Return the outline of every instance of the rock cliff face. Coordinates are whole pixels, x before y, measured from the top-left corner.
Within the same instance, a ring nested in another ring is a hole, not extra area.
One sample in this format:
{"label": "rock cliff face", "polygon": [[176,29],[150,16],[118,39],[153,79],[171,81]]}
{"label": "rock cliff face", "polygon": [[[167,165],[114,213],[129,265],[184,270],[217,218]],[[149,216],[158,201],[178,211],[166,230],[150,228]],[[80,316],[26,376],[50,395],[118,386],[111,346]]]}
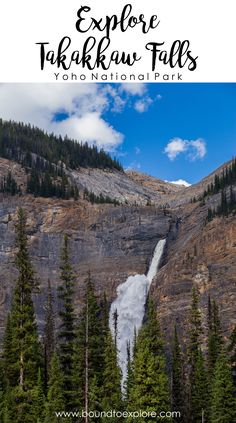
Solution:
{"label": "rock cliff face", "polygon": [[170,213],[164,214],[153,207],[138,207],[98,205],[93,206],[86,202],[63,201],[43,199],[36,199],[31,196],[24,196],[2,199],[0,211],[0,232],[1,240],[0,263],[0,309],[1,329],[3,329],[6,312],[9,306],[14,281],[17,275],[14,266],[14,224],[16,220],[16,213],[19,206],[25,207],[27,214],[27,231],[29,238],[30,252],[39,281],[42,295],[35,295],[36,302],[40,325],[41,327],[43,316],[43,305],[48,278],[50,279],[56,296],[56,289],[59,283],[60,251],[64,232],[69,235],[72,260],[77,278],[76,285],[76,302],[79,310],[85,281],[89,269],[94,281],[98,295],[102,296],[105,290],[110,300],[114,298],[117,285],[125,281],[128,276],[137,273],[145,273],[152,257],[152,254],[158,240],[167,236],[173,219]]}
{"label": "rock cliff face", "polygon": [[[14,265],[14,226],[18,206],[25,207],[27,214],[27,231],[29,236],[30,252],[39,282],[41,293],[34,296],[40,330],[43,326],[43,307],[48,278],[51,280],[55,296],[59,280],[60,252],[64,232],[69,235],[73,263],[76,274],[76,309],[80,310],[86,277],[89,269],[95,283],[97,294],[102,297],[104,290],[111,302],[116,296],[116,287],[131,275],[145,273],[157,242],[162,238],[167,238],[167,244],[161,267],[152,285],[151,291],[157,302],[157,310],[160,317],[162,326],[169,340],[175,320],[179,323],[182,329],[187,326],[192,286],[198,286],[201,296],[201,309],[204,322],[206,318],[207,297],[209,293],[218,301],[224,330],[226,337],[236,322],[235,312],[236,290],[236,232],[235,217],[217,218],[206,224],[205,220],[209,204],[191,203],[190,199],[201,194],[215,174],[192,187],[184,189],[143,175],[135,174],[128,175],[118,172],[106,172],[99,170],[72,172],[70,176],[81,189],[86,188],[97,194],[103,193],[118,199],[125,204],[119,206],[109,205],[93,205],[81,199],[79,201],[35,198],[25,194],[26,175],[21,166],[7,160],[0,160],[0,175],[6,175],[9,168],[22,188],[23,195],[11,197],[1,194],[0,203],[0,337],[2,337],[7,310],[10,304],[13,286],[17,275]],[[208,201],[217,203],[220,196],[214,196]],[[146,206],[150,199],[152,205]]]}
{"label": "rock cliff face", "polygon": [[113,199],[115,199],[122,203],[144,205],[151,202],[157,204],[161,201],[168,200],[168,195],[176,193],[184,189],[179,186],[175,185],[135,172],[130,172],[124,173],[114,170],[88,169],[81,169],[78,171],[70,171],[68,174],[72,181],[77,184],[80,189],[84,189],[85,188],[97,195],[101,193]]}
{"label": "rock cliff face", "polygon": [[231,332],[236,322],[236,232],[235,217],[217,218],[205,225],[206,206],[201,207],[192,205],[187,205],[184,210],[178,210],[179,219],[175,229],[174,237],[169,236],[164,266],[159,271],[152,285],[152,293],[156,299],[158,312],[160,316],[163,328],[168,339],[172,336],[174,324],[177,323],[182,329],[182,333],[186,333],[185,329],[188,325],[188,314],[191,301],[191,293],[193,286],[197,287],[200,293],[200,302],[203,324],[207,325],[207,309],[208,295],[217,301],[225,337]]}

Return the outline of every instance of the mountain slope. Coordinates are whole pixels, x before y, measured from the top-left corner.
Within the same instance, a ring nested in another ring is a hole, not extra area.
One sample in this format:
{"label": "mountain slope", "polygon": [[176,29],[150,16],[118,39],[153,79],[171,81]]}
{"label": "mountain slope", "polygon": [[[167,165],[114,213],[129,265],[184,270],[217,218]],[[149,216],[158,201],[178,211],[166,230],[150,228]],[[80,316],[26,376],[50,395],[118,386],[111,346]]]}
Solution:
{"label": "mountain slope", "polygon": [[[206,307],[209,294],[219,302],[221,320],[226,337],[235,323],[236,279],[236,235],[235,214],[220,215],[208,222],[208,208],[218,208],[222,200],[220,191],[203,196],[204,192],[207,188],[229,163],[224,165],[195,185],[188,188],[181,188],[142,174],[134,173],[127,173],[115,168],[78,167],[73,169],[68,166],[62,168],[70,184],[78,186],[80,194],[79,199],[65,199],[53,197],[44,198],[27,193],[27,182],[30,172],[29,165],[5,158],[0,158],[0,180],[11,172],[21,190],[19,194],[0,193],[0,327],[2,335],[16,275],[14,260],[14,227],[17,209],[20,205],[25,208],[27,215],[27,231],[30,243],[30,251],[41,288],[41,295],[35,295],[38,322],[41,330],[43,326],[43,307],[48,279],[50,279],[55,297],[59,280],[60,252],[63,234],[68,232],[76,275],[76,310],[80,309],[84,283],[89,269],[95,282],[96,293],[101,296],[106,292],[110,303],[115,298],[117,286],[130,275],[146,273],[156,244],[162,238],[167,238],[167,244],[161,268],[152,284],[152,294],[156,300],[158,312],[167,337],[170,338],[174,322],[178,321],[183,331],[188,324],[188,315],[192,286],[198,287],[200,292],[200,303],[203,319],[206,323]],[[94,192],[97,196],[101,194],[118,200],[121,204],[91,204],[83,195],[85,189]],[[236,199],[236,187],[235,182],[224,189],[227,197],[231,195]],[[63,178],[59,174],[51,178]]]}

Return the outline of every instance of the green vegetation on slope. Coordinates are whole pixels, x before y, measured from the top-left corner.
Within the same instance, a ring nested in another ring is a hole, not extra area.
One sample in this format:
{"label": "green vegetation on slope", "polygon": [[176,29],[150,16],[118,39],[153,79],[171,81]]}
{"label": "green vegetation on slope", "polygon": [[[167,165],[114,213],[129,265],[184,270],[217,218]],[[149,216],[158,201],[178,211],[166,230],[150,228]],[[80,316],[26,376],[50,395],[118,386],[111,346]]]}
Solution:
{"label": "green vegetation on slope", "polygon": [[17,161],[25,166],[32,167],[32,163],[34,159],[30,153],[45,159],[50,163],[60,164],[60,161],[64,163],[66,167],[73,169],[80,167],[102,168],[115,169],[122,171],[123,169],[120,163],[114,159],[101,148],[100,152],[96,146],[89,146],[88,143],[79,143],[66,137],[64,139],[60,136],[58,137],[53,134],[48,134],[41,130],[35,127],[21,123],[17,123],[12,121],[4,121],[0,119],[0,156]]}
{"label": "green vegetation on slope", "polygon": [[[52,134],[48,134],[37,128],[21,123],[16,123],[11,121],[7,122],[0,119],[0,156],[4,158],[18,162],[24,167],[28,175],[27,180],[27,192],[37,197],[53,197],[65,199],[74,198],[76,201],[79,197],[79,191],[77,187],[68,175],[67,169],[76,169],[80,167],[85,167],[105,169],[115,169],[119,171],[123,171],[122,167],[116,159],[112,159],[110,155],[103,150],[99,150],[96,146],[90,146],[86,143],[79,143],[66,137],[63,139]],[[0,182],[0,191],[8,193],[12,195],[18,194],[19,190],[11,174],[5,179]],[[86,191],[84,197],[89,201],[93,203],[102,203],[106,202],[113,203],[114,201],[108,197],[96,196],[91,192]]]}

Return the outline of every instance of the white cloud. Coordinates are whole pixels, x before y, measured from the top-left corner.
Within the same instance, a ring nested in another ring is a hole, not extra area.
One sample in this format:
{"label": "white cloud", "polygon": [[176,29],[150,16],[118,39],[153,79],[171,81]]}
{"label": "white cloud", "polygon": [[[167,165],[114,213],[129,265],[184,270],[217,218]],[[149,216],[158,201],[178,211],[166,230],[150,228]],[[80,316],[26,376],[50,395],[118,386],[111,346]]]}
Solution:
{"label": "white cloud", "polygon": [[194,160],[200,158],[204,158],[206,154],[206,146],[205,141],[201,139],[198,139],[194,141],[191,141],[191,146],[192,146],[194,151],[190,153],[192,160]]}
{"label": "white cloud", "polygon": [[175,138],[169,142],[165,148],[164,152],[165,152],[170,160],[174,160],[179,154],[185,151],[186,151],[187,147],[186,141],[183,140],[179,138]]}
{"label": "white cloud", "polygon": [[153,102],[153,100],[149,97],[148,96],[136,101],[134,105],[135,110],[140,113],[143,113],[147,111],[149,107]]}
{"label": "white cloud", "polygon": [[[96,144],[99,148],[103,147],[105,150],[112,151],[123,142],[124,136],[116,128],[112,127],[105,117],[105,112],[109,111],[117,113],[123,112],[126,107],[133,107],[138,113],[142,113],[148,110],[149,106],[159,97],[153,99],[148,96],[148,91],[147,86],[143,83],[105,84],[68,84],[58,83],[54,84],[50,83],[38,84],[0,84],[0,116],[2,119],[19,121],[36,126],[50,133],[53,132],[58,135],[67,136],[81,142],[87,142],[91,144]],[[58,120],[57,116],[59,112],[63,116],[63,120]]]}
{"label": "white cloud", "polygon": [[175,160],[178,155],[182,153],[185,153],[187,158],[191,161],[195,161],[195,160],[204,158],[206,154],[207,150],[206,149],[206,144],[204,140],[199,138],[200,139],[194,140],[184,140],[180,138],[174,138],[168,143],[164,150],[164,152],[168,157],[171,161]]}
{"label": "white cloud", "polygon": [[182,179],[179,179],[175,181],[165,181],[170,183],[176,185],[178,185],[186,187],[188,187],[192,185],[186,181]]}
{"label": "white cloud", "polygon": [[156,97],[156,99],[160,101],[162,98],[162,97],[159,93]]}
{"label": "white cloud", "polygon": [[114,86],[109,85],[111,84],[105,84],[103,87],[103,91],[109,96],[112,101],[113,104],[111,108],[111,111],[117,113],[121,113],[124,109],[127,103],[127,98],[122,97],[122,93],[119,88],[120,87]]}
{"label": "white cloud", "polygon": [[[141,113],[145,112],[153,101],[147,94],[147,86],[142,83],[129,83],[113,85],[109,84],[52,84],[48,83],[42,84],[0,84],[0,116],[2,119],[20,121],[34,125],[50,133],[53,132],[59,135],[65,135],[78,141],[92,143],[109,151],[113,150],[122,143],[124,136],[118,131],[110,125],[104,117],[104,113],[108,110],[112,112],[120,113],[124,111],[125,107],[133,107],[137,112]],[[62,121],[55,119],[58,113],[65,114]]]}
{"label": "white cloud", "polygon": [[136,95],[140,96],[144,95],[147,89],[146,84],[142,83],[122,83],[119,90],[124,91],[131,95]]}
{"label": "white cloud", "polygon": [[139,147],[135,147],[135,154],[138,155],[141,153],[141,149]]}
{"label": "white cloud", "polygon": [[[48,132],[53,132],[62,136],[66,135],[79,141],[93,143],[107,150],[114,150],[123,140],[123,135],[114,129],[103,117],[103,113],[119,101],[116,98],[116,90],[112,92],[108,93],[108,85],[88,84],[0,84],[0,117],[6,120],[10,119],[32,124],[41,128]],[[60,121],[55,121],[55,115],[60,112],[66,114],[65,120]]]}
{"label": "white cloud", "polygon": [[51,128],[54,129],[54,133],[65,135],[69,134],[74,139],[86,140],[90,144],[96,143],[100,148],[104,148],[109,151],[114,150],[118,145],[122,143],[123,139],[123,135],[115,130],[113,127],[103,120],[97,112],[91,112],[84,115],[80,117],[71,117],[63,121],[57,123]]}

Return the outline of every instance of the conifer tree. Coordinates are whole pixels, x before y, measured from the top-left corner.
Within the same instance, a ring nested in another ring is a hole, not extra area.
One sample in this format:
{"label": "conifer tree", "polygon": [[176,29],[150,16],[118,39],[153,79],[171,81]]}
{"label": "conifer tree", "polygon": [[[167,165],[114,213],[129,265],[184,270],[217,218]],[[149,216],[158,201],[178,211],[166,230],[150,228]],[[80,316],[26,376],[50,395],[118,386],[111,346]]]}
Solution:
{"label": "conifer tree", "polygon": [[50,372],[49,376],[48,389],[46,408],[46,414],[45,423],[57,423],[65,421],[69,421],[62,418],[56,417],[56,412],[65,411],[64,385],[63,380],[63,375],[60,366],[60,362],[57,353],[54,353],[52,358]]}
{"label": "conifer tree", "polygon": [[109,307],[106,295],[106,294],[104,291],[103,299],[100,304],[101,314],[102,332],[102,334],[100,335],[104,336],[104,340],[105,340],[107,333],[107,332],[109,329]]}
{"label": "conifer tree", "polygon": [[118,313],[117,308],[114,312],[112,317],[113,319],[114,335],[115,347],[117,350],[117,346],[118,330]]}
{"label": "conifer tree", "polygon": [[199,299],[198,294],[194,286],[192,293],[192,302],[190,315],[190,319],[189,340],[188,351],[189,365],[193,368],[194,368],[194,364],[198,355],[200,342],[200,337],[202,333],[201,316],[199,309]]}
{"label": "conifer tree", "polygon": [[130,407],[130,394],[133,384],[133,365],[132,361],[130,344],[128,341],[127,346],[127,373],[126,378],[124,383],[125,397],[124,396],[125,403],[128,408]]}
{"label": "conifer tree", "polygon": [[230,339],[230,343],[228,349],[228,351],[230,355],[230,359],[232,371],[233,379],[235,389],[236,391],[236,326],[235,326],[231,334]]}
{"label": "conifer tree", "polygon": [[175,325],[174,334],[174,342],[172,352],[172,407],[173,411],[180,411],[181,415],[181,418],[178,417],[177,420],[172,421],[185,422],[185,400],[186,396],[185,387],[185,382],[183,364],[182,352],[180,347],[177,330]]}
{"label": "conifer tree", "polygon": [[71,263],[70,264],[69,249],[69,243],[68,236],[64,235],[64,242],[61,255],[61,279],[62,283],[58,289],[58,296],[62,304],[59,314],[61,322],[58,335],[59,339],[59,355],[63,377],[65,401],[67,409],[70,410],[73,405],[73,360],[75,335],[75,316],[73,300],[74,302],[74,292],[75,278]]}
{"label": "conifer tree", "polygon": [[6,372],[6,383],[7,387],[6,402],[6,419],[12,420],[16,423],[34,423],[32,410],[33,394],[33,389],[37,382],[37,376],[41,361],[41,354],[37,331],[32,294],[36,285],[33,270],[28,251],[26,229],[26,215],[21,207],[18,211],[18,220],[16,226],[16,246],[17,250],[15,262],[18,272],[18,276],[14,292],[10,314],[8,318],[4,342],[3,361]]}
{"label": "conifer tree", "polygon": [[236,402],[235,395],[232,378],[231,370],[224,351],[222,350],[217,360],[215,368],[212,391],[211,418],[211,423],[227,423],[236,421]]}
{"label": "conifer tree", "polygon": [[26,390],[33,387],[37,380],[38,369],[40,364],[40,352],[34,308],[32,294],[36,284],[34,277],[34,273],[28,251],[26,229],[26,218],[25,213],[21,207],[18,211],[18,221],[16,225],[16,242],[17,252],[15,261],[19,276],[16,283],[11,310],[11,318],[13,345],[13,350],[17,355],[17,361],[15,364],[18,374],[18,382],[21,387]]}
{"label": "conifer tree", "polygon": [[200,347],[197,355],[193,378],[192,377],[191,396],[191,417],[193,422],[196,423],[204,421],[208,421],[209,413],[209,399],[208,382],[207,375],[205,367],[205,361]]}
{"label": "conifer tree", "polygon": [[[102,410],[107,411],[112,410],[110,409],[121,410],[122,408],[121,382],[121,371],[118,365],[117,358],[117,352],[115,347],[115,343],[109,330],[108,331],[105,342],[104,361],[103,381],[102,388]],[[111,422],[115,422],[117,418],[110,418]]]}
{"label": "conifer tree", "polygon": [[95,393],[101,392],[103,382],[104,360],[104,344],[103,329],[101,311],[96,297],[94,291],[94,286],[89,271],[86,283],[86,290],[84,300],[84,307],[80,317],[80,320],[77,333],[74,356],[74,375],[75,401],[76,407],[82,407],[86,411],[93,409],[93,405],[99,401],[99,398],[95,398]]}
{"label": "conifer tree", "polygon": [[36,423],[43,423],[44,421],[45,401],[44,391],[43,387],[43,383],[41,374],[41,370],[39,369],[38,373],[38,377],[37,384],[34,390],[33,397],[33,412],[34,418]]}
{"label": "conifer tree", "polygon": [[[130,394],[130,400],[133,410],[137,410],[154,411],[159,412],[163,410],[169,411],[170,407],[170,400],[168,380],[164,355],[163,350],[163,342],[161,338],[160,329],[156,317],[155,309],[153,301],[148,298],[147,305],[147,317],[145,322],[138,335],[136,344],[135,353],[133,361],[133,370],[134,379]],[[145,419],[148,422],[153,420]],[[138,422],[144,421],[137,419]]]}
{"label": "conifer tree", "polygon": [[[203,413],[207,414],[207,409],[208,405],[207,401],[208,395],[208,386],[205,374],[205,368],[204,359],[201,350],[201,346],[200,337],[202,333],[201,316],[199,309],[199,299],[198,294],[195,288],[193,288],[192,295],[192,302],[190,314],[189,342],[188,349],[189,380],[189,421],[196,423],[201,420]],[[204,395],[202,399],[203,389],[204,391]]]}
{"label": "conifer tree", "polygon": [[220,353],[222,346],[222,341],[221,328],[218,309],[217,305],[215,301],[212,302],[210,298],[209,297],[208,304],[208,369],[210,378],[214,369],[217,358]]}
{"label": "conifer tree", "polygon": [[50,371],[51,360],[55,349],[55,329],[54,314],[54,310],[53,306],[54,300],[52,292],[50,280],[48,280],[47,298],[45,306],[45,310],[46,314],[45,318],[44,339],[44,383],[47,389],[48,376]]}

